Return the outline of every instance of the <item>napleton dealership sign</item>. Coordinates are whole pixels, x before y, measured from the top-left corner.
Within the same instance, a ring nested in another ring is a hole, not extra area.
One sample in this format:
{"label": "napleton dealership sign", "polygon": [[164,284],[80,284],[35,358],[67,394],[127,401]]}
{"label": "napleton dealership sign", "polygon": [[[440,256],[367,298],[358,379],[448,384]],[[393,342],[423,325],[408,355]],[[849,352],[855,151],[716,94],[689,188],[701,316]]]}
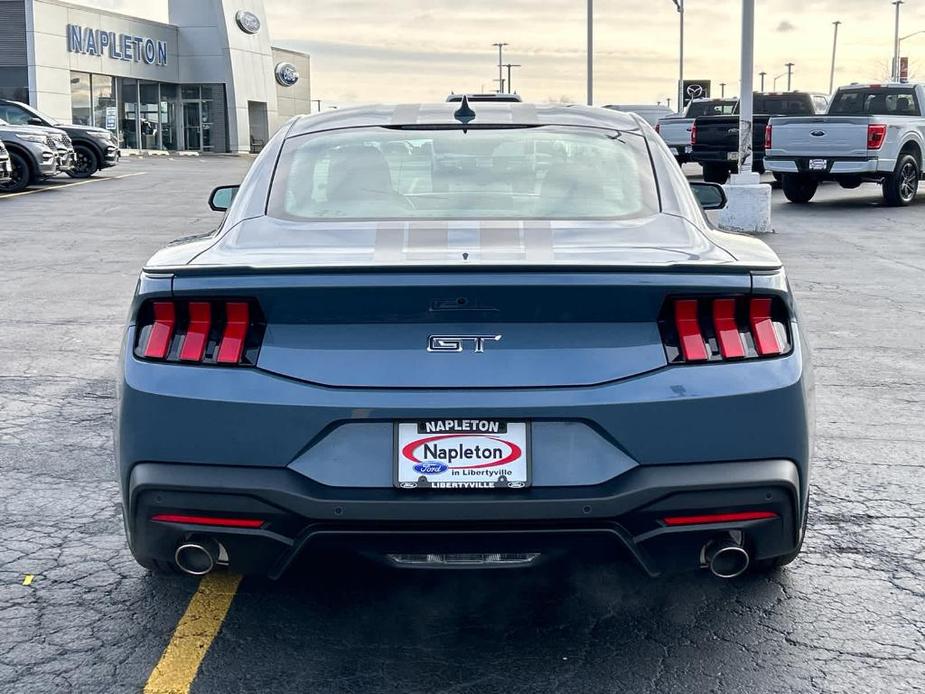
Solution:
{"label": "napleton dealership sign", "polygon": [[106,56],[115,60],[142,62],[151,65],[165,66],[168,62],[167,42],[161,40],[88,28],[78,25],[68,24],[67,29],[67,43],[69,52],[97,56]]}

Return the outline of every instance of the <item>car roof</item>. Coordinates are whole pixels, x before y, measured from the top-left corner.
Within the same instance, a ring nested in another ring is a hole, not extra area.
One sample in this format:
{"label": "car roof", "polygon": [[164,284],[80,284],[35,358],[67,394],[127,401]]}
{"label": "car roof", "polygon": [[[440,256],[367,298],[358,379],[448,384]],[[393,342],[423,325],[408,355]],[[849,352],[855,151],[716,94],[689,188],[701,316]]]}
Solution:
{"label": "car roof", "polygon": [[461,102],[464,95],[470,103],[483,102],[522,102],[520,95],[507,93],[469,93],[451,94],[446,98],[446,102]]}
{"label": "car roof", "polygon": [[[460,107],[459,102],[422,104],[379,105],[355,107],[296,117],[288,133],[289,137],[309,133],[344,128],[367,127],[457,127],[462,124],[453,115]],[[467,122],[470,128],[487,127],[535,126],[551,125],[607,128],[630,132],[640,130],[639,121],[630,114],[594,107],[574,105],[555,105],[520,103],[495,103],[469,104],[476,117]]]}

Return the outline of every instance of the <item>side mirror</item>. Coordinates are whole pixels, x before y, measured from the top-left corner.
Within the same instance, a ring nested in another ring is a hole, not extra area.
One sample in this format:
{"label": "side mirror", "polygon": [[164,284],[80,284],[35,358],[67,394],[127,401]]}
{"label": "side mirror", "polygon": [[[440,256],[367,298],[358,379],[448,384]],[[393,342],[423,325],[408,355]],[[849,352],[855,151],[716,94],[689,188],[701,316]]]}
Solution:
{"label": "side mirror", "polygon": [[28,125],[35,126],[44,126],[45,124],[43,120],[37,117],[30,117],[27,122]]}
{"label": "side mirror", "polygon": [[236,185],[232,186],[221,186],[214,189],[211,193],[209,200],[209,206],[213,211],[222,212],[227,211],[234,200],[239,189],[239,186]]}
{"label": "side mirror", "polygon": [[727,198],[724,190],[721,185],[713,183],[691,182],[690,185],[691,189],[701,206],[704,210],[719,210],[725,208],[727,203]]}

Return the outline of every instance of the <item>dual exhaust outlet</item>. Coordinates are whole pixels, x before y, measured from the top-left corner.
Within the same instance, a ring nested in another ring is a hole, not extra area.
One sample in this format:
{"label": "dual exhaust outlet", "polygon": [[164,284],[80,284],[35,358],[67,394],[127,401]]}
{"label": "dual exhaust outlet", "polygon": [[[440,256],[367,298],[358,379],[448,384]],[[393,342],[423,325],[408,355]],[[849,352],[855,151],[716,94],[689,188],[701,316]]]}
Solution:
{"label": "dual exhaust outlet", "polygon": [[222,562],[224,549],[216,540],[209,538],[192,538],[178,545],[174,557],[177,568],[185,573],[196,576],[202,576],[211,572],[219,563],[227,563],[227,555]]}
{"label": "dual exhaust outlet", "polygon": [[733,579],[743,574],[749,567],[751,560],[749,552],[739,543],[730,538],[725,538],[708,542],[704,547],[702,553],[704,562],[714,576],[725,579]]}

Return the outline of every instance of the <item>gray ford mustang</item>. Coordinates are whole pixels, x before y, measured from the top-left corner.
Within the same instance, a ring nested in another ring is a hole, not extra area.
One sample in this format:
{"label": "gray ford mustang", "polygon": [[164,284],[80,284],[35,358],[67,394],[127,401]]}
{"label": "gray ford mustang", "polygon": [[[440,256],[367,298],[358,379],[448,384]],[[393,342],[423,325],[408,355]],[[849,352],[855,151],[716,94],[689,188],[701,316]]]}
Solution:
{"label": "gray ford mustang", "polygon": [[630,558],[651,576],[702,567],[723,578],[784,565],[798,554],[806,527],[812,420],[812,388],[807,349],[788,282],[777,256],[759,239],[715,231],[702,211],[725,204],[722,188],[688,182],[652,129],[636,116],[602,109],[522,104],[456,104],[377,106],[293,119],[272,138],[240,186],[217,188],[209,203],[226,215],[215,233],[180,240],[154,255],[141,273],[124,337],[116,431],[118,465],[128,542],[137,561],[152,570],[203,574],[220,565],[245,574],[281,575],[296,557],[329,546],[344,547],[404,567],[524,567],[588,542],[600,556]]}

